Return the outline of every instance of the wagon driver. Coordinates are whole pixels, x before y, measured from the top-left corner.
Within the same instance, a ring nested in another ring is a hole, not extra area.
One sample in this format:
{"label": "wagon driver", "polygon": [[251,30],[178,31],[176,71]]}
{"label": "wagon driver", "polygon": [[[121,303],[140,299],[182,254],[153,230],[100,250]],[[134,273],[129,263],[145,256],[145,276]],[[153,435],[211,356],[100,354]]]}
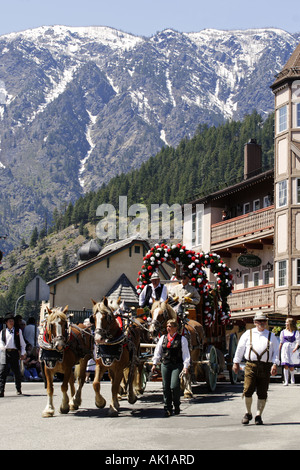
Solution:
{"label": "wagon driver", "polygon": [[257,396],[257,414],[255,418],[255,424],[262,425],[262,413],[265,407],[270,379],[270,375],[276,375],[277,371],[277,365],[279,365],[279,344],[274,334],[267,329],[267,316],[258,312],[253,319],[255,327],[246,331],[240,338],[233,361],[233,372],[237,374],[239,370],[239,365],[245,356],[246,362],[244,384],[243,397],[245,397],[246,412],[241,423],[247,425],[252,418],[252,396],[256,390]]}
{"label": "wagon driver", "polygon": [[199,304],[200,300],[200,295],[197,289],[190,284],[190,279],[187,273],[183,273],[180,284],[176,285],[172,290],[173,300],[179,304],[173,308],[177,311],[182,303],[186,303],[195,305]]}
{"label": "wagon driver", "polygon": [[151,283],[144,288],[139,296],[139,306],[143,308],[148,307],[151,309],[154,301],[166,301],[167,297],[167,290],[166,286],[161,284],[159,274],[155,271],[150,278]]}

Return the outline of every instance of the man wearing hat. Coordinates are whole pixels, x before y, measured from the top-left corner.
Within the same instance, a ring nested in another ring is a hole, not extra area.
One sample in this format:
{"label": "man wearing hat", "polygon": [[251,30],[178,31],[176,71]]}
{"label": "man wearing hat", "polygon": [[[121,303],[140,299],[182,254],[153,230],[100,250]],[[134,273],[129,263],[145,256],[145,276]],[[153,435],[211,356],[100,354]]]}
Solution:
{"label": "man wearing hat", "polygon": [[183,273],[180,284],[176,285],[172,290],[172,292],[173,300],[179,302],[179,304],[186,303],[195,305],[199,304],[200,300],[200,295],[197,289],[190,284],[190,280],[189,276],[185,273]]}
{"label": "man wearing hat", "polygon": [[17,393],[18,395],[22,395],[21,388],[21,378],[20,365],[19,361],[25,359],[26,349],[26,345],[22,335],[22,331],[15,325],[14,316],[12,313],[7,313],[4,319],[5,325],[0,334],[0,397],[4,397],[4,391],[7,377],[10,367],[14,374]]}
{"label": "man wearing hat", "polygon": [[256,390],[258,399],[257,402],[257,413],[255,419],[255,424],[259,425],[263,424],[261,416],[265,406],[267,398],[267,393],[271,375],[276,375],[277,371],[277,365],[279,365],[279,342],[273,333],[267,329],[267,315],[258,312],[253,319],[255,327],[243,333],[239,341],[233,361],[233,372],[237,374],[239,370],[239,365],[245,356],[246,361],[243,396],[244,397],[247,411],[242,420],[242,424],[248,424],[252,417],[251,406],[252,408],[252,396]]}
{"label": "man wearing hat", "polygon": [[165,285],[161,285],[160,280],[159,274],[156,272],[154,272],[151,277],[151,284],[147,285],[142,291],[139,297],[139,306],[143,308],[147,306],[151,309],[152,305],[154,301],[166,301],[167,297],[167,289]]}

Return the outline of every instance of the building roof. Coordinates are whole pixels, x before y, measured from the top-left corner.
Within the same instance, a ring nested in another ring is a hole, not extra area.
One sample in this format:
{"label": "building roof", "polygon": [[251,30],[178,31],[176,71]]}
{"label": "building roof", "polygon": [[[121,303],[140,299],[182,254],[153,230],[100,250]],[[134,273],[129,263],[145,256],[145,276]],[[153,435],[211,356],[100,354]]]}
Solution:
{"label": "building roof", "polygon": [[140,242],[144,245],[146,250],[150,249],[148,241],[142,238],[138,235],[127,239],[121,240],[106,247],[96,256],[91,259],[84,262],[64,272],[64,273],[48,282],[48,285],[53,285],[68,277],[88,268],[93,264],[100,262],[112,255],[113,255],[124,249],[129,247],[135,243]]}
{"label": "building roof", "polygon": [[238,183],[206,195],[196,200],[190,201],[191,204],[196,203],[206,203],[212,200],[216,200],[234,193],[244,189],[253,185],[264,181],[268,179],[274,179],[274,169],[266,171],[255,176],[245,179]]}
{"label": "building roof", "polygon": [[277,75],[274,82],[271,86],[273,90],[281,85],[286,81],[293,81],[300,78],[300,45],[299,43],[294,51],[281,71]]}
{"label": "building roof", "polygon": [[138,300],[139,298],[137,294],[136,289],[132,284],[125,274],[123,273],[107,293],[105,296],[111,299],[116,300],[120,297],[123,302],[124,300],[126,304],[130,305],[134,304],[138,304]]}

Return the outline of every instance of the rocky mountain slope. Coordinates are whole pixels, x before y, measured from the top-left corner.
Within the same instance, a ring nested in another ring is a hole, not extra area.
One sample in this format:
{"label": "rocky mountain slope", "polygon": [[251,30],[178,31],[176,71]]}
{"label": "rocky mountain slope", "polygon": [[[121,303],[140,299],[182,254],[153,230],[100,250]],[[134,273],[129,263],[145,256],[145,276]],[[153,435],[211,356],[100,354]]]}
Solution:
{"label": "rocky mountain slope", "polygon": [[63,209],[69,201],[74,201],[84,193],[98,188],[115,175],[136,168],[165,145],[176,146],[182,138],[192,136],[200,123],[216,125],[226,119],[240,120],[254,109],[266,117],[274,109],[273,96],[269,87],[274,80],[274,76],[283,66],[298,43],[300,34],[292,35],[279,29],[265,29],[241,31],[204,30],[197,33],[182,33],[171,30],[162,31],[150,38],[138,37],[106,27],[76,28],[53,26],[0,36],[0,236],[7,232],[6,249],[10,248],[30,233],[34,225],[40,226],[51,214],[54,208]]}

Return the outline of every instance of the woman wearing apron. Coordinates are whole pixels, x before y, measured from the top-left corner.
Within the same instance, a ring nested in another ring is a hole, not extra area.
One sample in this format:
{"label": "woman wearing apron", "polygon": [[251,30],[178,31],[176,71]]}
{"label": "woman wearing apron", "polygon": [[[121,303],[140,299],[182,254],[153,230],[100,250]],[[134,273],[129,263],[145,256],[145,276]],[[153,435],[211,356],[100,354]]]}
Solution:
{"label": "woman wearing apron", "polygon": [[291,376],[291,384],[295,384],[295,367],[300,367],[299,351],[296,351],[300,345],[300,335],[296,325],[296,321],[292,318],[286,318],[286,329],[282,330],[280,334],[280,344],[279,348],[281,353],[281,365],[285,368],[283,369],[284,377],[284,385],[287,386],[289,379],[289,371]]}

